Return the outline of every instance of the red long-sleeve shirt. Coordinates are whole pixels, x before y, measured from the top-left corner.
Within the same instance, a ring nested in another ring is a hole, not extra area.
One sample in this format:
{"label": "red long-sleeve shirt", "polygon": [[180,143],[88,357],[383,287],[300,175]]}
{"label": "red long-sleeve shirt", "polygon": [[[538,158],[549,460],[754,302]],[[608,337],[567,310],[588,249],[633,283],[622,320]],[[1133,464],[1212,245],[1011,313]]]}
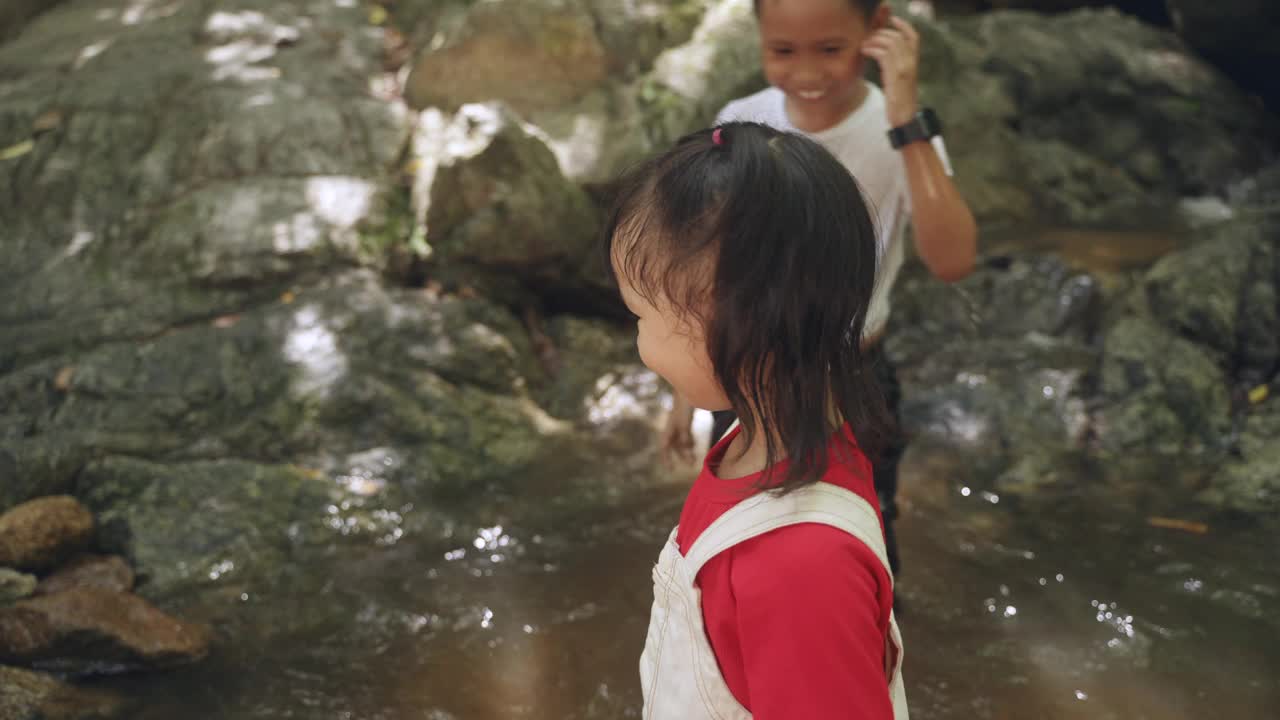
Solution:
{"label": "red long-sleeve shirt", "polygon": [[[705,630],[732,695],[759,720],[820,720],[843,719],[892,720],[893,713],[887,685],[885,647],[893,596],[890,575],[871,550],[853,536],[827,525],[808,523],[784,527],[736,545],[707,562],[698,574]],[[676,540],[681,552],[686,553],[701,533],[717,518],[746,497],[758,474],[731,480],[718,478],[714,473],[736,429],[708,453],[707,460],[683,508]],[[824,481],[851,490],[878,508],[870,464],[864,456],[832,453]]]}

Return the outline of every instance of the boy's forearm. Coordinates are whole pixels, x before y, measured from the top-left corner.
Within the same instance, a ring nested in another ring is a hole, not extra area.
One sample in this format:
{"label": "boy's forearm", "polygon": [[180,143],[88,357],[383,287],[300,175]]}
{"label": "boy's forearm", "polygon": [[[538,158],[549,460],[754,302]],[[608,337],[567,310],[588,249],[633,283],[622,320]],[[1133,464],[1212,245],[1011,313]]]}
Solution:
{"label": "boy's forearm", "polygon": [[925,142],[916,142],[905,146],[899,151],[902,155],[911,195],[913,223],[918,254],[934,276],[948,282],[958,281],[972,272],[976,256],[976,223],[967,204],[948,175],[932,144]]}
{"label": "boy's forearm", "polygon": [[672,392],[673,404],[670,413],[673,422],[682,422],[687,426],[692,420],[694,412],[693,406],[678,393],[673,388]]}

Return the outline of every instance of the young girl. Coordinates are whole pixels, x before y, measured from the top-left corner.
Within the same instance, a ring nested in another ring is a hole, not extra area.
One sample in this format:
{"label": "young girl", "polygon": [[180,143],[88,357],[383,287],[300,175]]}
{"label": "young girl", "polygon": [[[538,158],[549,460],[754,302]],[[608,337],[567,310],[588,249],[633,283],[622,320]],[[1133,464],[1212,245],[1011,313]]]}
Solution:
{"label": "young girl", "polygon": [[[739,120],[757,121],[782,130],[804,133],[824,146],[854,175],[875,210],[880,242],[880,271],[864,330],[863,342],[895,415],[899,398],[897,378],[879,345],[889,318],[891,292],[904,256],[903,232],[908,215],[914,225],[916,250],[933,275],[945,281],[960,280],[972,270],[976,251],[976,227],[968,206],[951,181],[937,137],[940,130],[936,116],[920,107],[917,90],[919,36],[908,22],[892,15],[884,0],[755,0],[764,73],[771,87],[728,104],[717,116],[717,123]],[[877,457],[875,475],[887,531],[890,561],[897,572],[898,560],[893,530],[898,461],[904,446],[899,437]],[[664,450],[672,456],[691,454],[691,407],[678,393],[663,438]],[[879,66],[883,90],[865,80],[865,69],[874,60]],[[713,441],[732,419],[728,413],[718,414]]]}
{"label": "young girl", "polygon": [[892,611],[893,591],[870,465],[863,450],[878,443],[890,421],[859,342],[871,305],[879,254],[872,219],[852,177],[840,163],[815,142],[753,123],[730,123],[685,137],[672,150],[642,165],[624,180],[608,229],[610,261],[624,301],[637,319],[637,343],[642,360],[698,408],[736,411],[741,423],[710,451],[654,572],[655,598],[641,668],[646,720],[907,718],[901,673],[902,648]]}

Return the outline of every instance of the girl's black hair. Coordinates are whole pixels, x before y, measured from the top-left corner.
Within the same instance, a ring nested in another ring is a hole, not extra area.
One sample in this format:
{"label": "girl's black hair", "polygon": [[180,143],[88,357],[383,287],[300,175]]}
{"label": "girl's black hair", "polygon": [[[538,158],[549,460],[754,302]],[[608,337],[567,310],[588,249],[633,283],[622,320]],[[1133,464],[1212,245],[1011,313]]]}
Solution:
{"label": "girl's black hair", "polygon": [[[881,4],[883,4],[884,0],[849,0],[852,4],[863,12],[865,16],[870,17]],[[761,0],[753,0],[753,10],[758,17],[759,13]]]}
{"label": "girl's black hair", "polygon": [[[848,170],[817,142],[756,123],[730,123],[685,136],[670,150],[639,165],[623,177],[605,232],[611,270],[624,276],[637,293],[655,305],[664,300],[691,321],[702,323],[714,371],[751,441],[764,430],[768,467],[759,484],[786,492],[821,479],[826,470],[835,414],[849,423],[860,448],[873,455],[894,428],[872,370],[867,365],[859,343],[875,285],[878,256],[876,234],[866,200]],[[789,462],[783,479],[773,477],[773,467],[785,457]]]}

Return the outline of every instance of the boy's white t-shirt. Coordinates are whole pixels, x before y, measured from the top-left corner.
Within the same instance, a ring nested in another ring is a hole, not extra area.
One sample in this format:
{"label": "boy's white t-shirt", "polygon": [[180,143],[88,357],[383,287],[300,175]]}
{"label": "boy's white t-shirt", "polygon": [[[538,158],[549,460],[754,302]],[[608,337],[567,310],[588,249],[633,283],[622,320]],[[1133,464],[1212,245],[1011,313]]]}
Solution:
{"label": "boy's white t-shirt", "polygon": [[910,208],[909,190],[904,165],[898,152],[891,147],[887,135],[890,130],[882,90],[868,82],[868,93],[861,105],[838,125],[818,133],[807,133],[796,128],[788,118],[785,107],[785,94],[777,88],[771,87],[750,96],[729,102],[717,115],[716,124],[735,121],[754,121],[785,131],[803,134],[819,142],[847,168],[859,184],[868,200],[876,224],[880,263],[870,308],[864,327],[863,337],[873,337],[883,329],[889,318],[891,291],[904,258],[903,237]]}

